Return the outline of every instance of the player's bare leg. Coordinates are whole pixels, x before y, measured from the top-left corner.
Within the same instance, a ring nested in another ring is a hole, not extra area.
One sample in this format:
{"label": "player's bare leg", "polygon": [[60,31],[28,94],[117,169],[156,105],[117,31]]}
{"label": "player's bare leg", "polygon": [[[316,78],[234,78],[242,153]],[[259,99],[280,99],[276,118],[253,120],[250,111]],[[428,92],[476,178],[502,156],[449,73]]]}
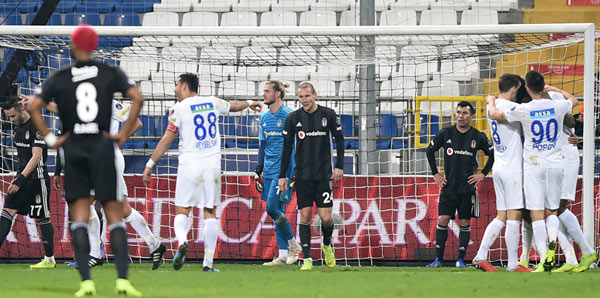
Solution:
{"label": "player's bare leg", "polygon": [[300,220],[299,231],[302,250],[304,260],[303,265],[299,270],[306,271],[312,270],[311,243],[310,245],[311,237],[311,227],[312,207],[305,207],[300,210]]}
{"label": "player's bare leg", "polygon": [[208,272],[218,272],[218,270],[213,267],[213,261],[215,253],[218,237],[218,222],[216,217],[214,208],[204,208],[204,233],[205,245],[203,265],[203,271]]}
{"label": "player's bare leg", "polygon": [[327,267],[331,268],[335,267],[336,263],[335,255],[331,243],[331,237],[333,232],[334,226],[332,215],[332,207],[327,207],[325,208],[318,208],[318,212],[321,219],[321,228],[323,235],[323,241],[321,247],[325,256],[325,260]]}
{"label": "player's bare leg", "polygon": [[151,253],[151,257],[153,264],[152,270],[156,270],[162,262],[164,254],[166,251],[166,246],[160,243],[150,230],[146,220],[138,211],[131,207],[126,196],[124,196],[122,202],[125,222],[129,223],[134,229],[142,238],[147,245]]}
{"label": "player's bare leg", "polygon": [[176,206],[176,215],[174,219],[174,225],[175,235],[178,241],[178,249],[175,256],[173,260],[173,266],[175,270],[179,270],[183,266],[188,248],[187,239],[187,235],[189,231],[189,223],[188,218],[191,208],[187,207]]}

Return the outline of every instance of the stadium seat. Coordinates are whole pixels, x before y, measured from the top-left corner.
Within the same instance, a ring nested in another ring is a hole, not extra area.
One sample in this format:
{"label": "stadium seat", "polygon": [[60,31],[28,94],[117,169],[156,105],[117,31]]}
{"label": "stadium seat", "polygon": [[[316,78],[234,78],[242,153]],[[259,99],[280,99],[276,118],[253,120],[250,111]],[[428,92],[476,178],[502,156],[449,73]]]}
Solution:
{"label": "stadium seat", "polygon": [[340,122],[342,130],[343,136],[346,137],[355,137],[357,131],[355,127],[354,120],[354,115],[342,114],[338,117],[340,117]]}
{"label": "stadium seat", "polygon": [[156,2],[160,2],[160,0],[151,0],[137,1],[132,0],[128,1],[124,1],[123,3],[117,3],[114,10],[115,12],[128,13],[144,13],[151,12],[153,8],[153,4]]}
{"label": "stadium seat", "polygon": [[80,13],[93,13],[106,14],[114,11],[116,3],[107,1],[106,2],[102,2],[88,3],[90,1],[86,1],[85,4],[79,3],[78,2],[75,6],[75,12]]}
{"label": "stadium seat", "polygon": [[0,15],[0,24],[3,25],[22,25],[22,20],[21,15],[17,13],[17,14],[4,15]]}
{"label": "stadium seat", "polygon": [[218,26],[219,22],[219,15],[214,12],[188,12],[183,15],[182,26]]}
{"label": "stadium seat", "polygon": [[103,24],[109,26],[141,26],[139,15],[136,13],[112,13],[104,15],[104,20]]}
{"label": "stadium seat", "polygon": [[[55,14],[52,14],[47,23],[47,25],[51,25],[56,26],[62,25],[62,18],[61,14],[57,13],[53,13]],[[28,14],[25,19],[25,25],[30,25],[32,22],[35,16],[35,14]]]}
{"label": "stadium seat", "polygon": [[336,13],[333,11],[309,11],[301,13],[300,17],[299,26],[336,26],[337,21],[336,18]]}
{"label": "stadium seat", "polygon": [[437,0],[404,0],[396,2],[391,2],[390,5],[390,10],[411,10],[422,11],[427,10],[430,6],[430,4],[435,2]]}
{"label": "stadium seat", "polygon": [[404,25],[411,26],[417,26],[417,18],[416,11],[410,10],[400,9],[402,10],[392,10],[384,11],[381,13],[379,25],[384,26]]}
{"label": "stadium seat", "polygon": [[396,115],[390,114],[382,114],[377,118],[376,129],[376,134],[378,137],[391,138],[399,136],[397,119]]}
{"label": "stadium seat", "polygon": [[276,0],[240,0],[239,3],[233,3],[232,6],[232,11],[239,11],[262,12],[266,12],[270,10],[271,8],[272,3],[276,3],[278,1]]}
{"label": "stadium seat", "polygon": [[260,26],[297,26],[296,12],[290,11],[267,11],[269,12],[264,12],[261,16]]}
{"label": "stadium seat", "polygon": [[318,96],[325,97],[332,96],[336,96],[336,86],[334,82],[335,81],[327,80],[311,80],[316,92],[317,92]]}
{"label": "stadium seat", "polygon": [[197,0],[162,0],[161,2],[153,5],[153,10],[156,12],[187,12],[192,10],[192,4],[197,3]]}
{"label": "stadium seat", "polygon": [[75,26],[81,24],[88,24],[93,26],[97,26],[101,25],[101,21],[100,16],[98,13],[92,12],[82,13],[76,12],[78,13],[69,13],[65,14],[65,16],[64,25],[73,26]]}
{"label": "stadium seat", "polygon": [[237,0],[203,0],[199,3],[195,3],[191,6],[193,11],[204,12],[230,12],[232,5],[238,2]]}
{"label": "stadium seat", "polygon": [[472,79],[479,78],[479,56],[477,55],[478,51],[477,47],[471,46],[448,46],[443,48],[440,73],[443,79],[462,81],[467,81]]}
{"label": "stadium seat", "polygon": [[239,98],[250,96],[255,96],[255,84],[254,82],[239,78],[234,79],[236,80],[225,81],[221,82],[220,87],[219,85],[218,95],[230,98],[231,97],[241,97]]}
{"label": "stadium seat", "polygon": [[[351,5],[353,6],[358,5],[354,0],[320,0],[310,4],[310,11],[333,11],[337,12],[348,11]],[[383,0],[376,0],[375,3],[379,2],[383,3]]]}
{"label": "stadium seat", "polygon": [[256,26],[258,25],[257,21],[257,17],[256,13],[252,12],[227,12],[222,15],[221,26]]}
{"label": "stadium seat", "polygon": [[402,73],[404,76],[413,77],[414,80],[419,81],[423,81],[428,80],[429,74],[437,72],[437,62],[438,52],[435,46],[414,45],[416,46],[406,46],[401,49],[401,57],[403,61],[402,68]]}
{"label": "stadium seat", "polygon": [[260,119],[260,115],[244,115],[242,116],[236,117],[236,125],[237,129],[236,134],[237,136],[246,137],[258,137],[260,129],[260,124],[259,126]]}
{"label": "stadium seat", "polygon": [[142,26],[179,26],[179,18],[178,14],[174,12],[169,12],[164,11],[160,12],[151,12],[144,14],[142,21]]}
{"label": "stadium seat", "polygon": [[223,136],[235,136],[236,121],[235,116],[227,115],[220,115],[219,118],[219,131],[222,137]]}

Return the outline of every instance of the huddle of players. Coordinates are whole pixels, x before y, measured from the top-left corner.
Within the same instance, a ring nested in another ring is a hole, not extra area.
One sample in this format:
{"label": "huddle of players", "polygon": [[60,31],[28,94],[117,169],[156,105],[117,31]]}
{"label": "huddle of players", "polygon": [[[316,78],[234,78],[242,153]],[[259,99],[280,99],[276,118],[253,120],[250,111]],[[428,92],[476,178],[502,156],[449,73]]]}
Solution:
{"label": "huddle of players", "polygon": [[[585,239],[576,216],[566,208],[568,203],[574,201],[579,167],[579,156],[574,137],[574,144],[569,143],[569,137],[573,136],[574,119],[569,114],[578,103],[577,99],[569,93],[545,84],[543,76],[535,71],[531,71],[526,74],[525,82],[518,75],[506,74],[501,77],[499,83],[500,93],[498,98],[488,97],[488,113],[494,147],[493,179],[496,196],[497,217],[488,225],[473,264],[487,271],[498,272],[487,260],[489,248],[506,225],[505,238],[507,247],[508,259],[507,271],[518,272],[542,272],[546,271],[559,272],[579,272],[587,270],[591,264],[599,257]],[[532,236],[534,248],[542,260],[534,270],[528,268]],[[554,268],[557,238],[566,257],[566,262],[559,268]],[[518,251],[521,219],[523,219],[523,251],[519,262],[517,255]],[[582,251],[581,263],[577,263],[572,241],[576,242]]]}

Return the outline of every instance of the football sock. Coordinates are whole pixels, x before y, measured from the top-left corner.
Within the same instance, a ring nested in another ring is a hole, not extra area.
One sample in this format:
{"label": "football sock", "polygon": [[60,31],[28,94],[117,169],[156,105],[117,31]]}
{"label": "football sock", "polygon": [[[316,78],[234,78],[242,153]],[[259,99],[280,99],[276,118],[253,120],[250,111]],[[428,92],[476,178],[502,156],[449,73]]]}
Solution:
{"label": "football sock", "polygon": [[98,216],[98,214],[93,206],[90,206],[90,216],[88,222],[89,228],[88,233],[90,249],[90,256],[97,258],[101,258],[101,222]]}
{"label": "football sock", "polygon": [[437,257],[439,260],[443,260],[443,259],[448,232],[448,226],[442,226],[438,224],[436,230],[436,251]]}
{"label": "football sock", "polygon": [[561,224],[558,231],[558,236],[557,236],[561,249],[565,255],[566,261],[569,264],[574,265],[578,263],[576,258],[574,249],[573,244],[571,240],[567,235],[567,232],[564,226],[564,225]]}
{"label": "football sock", "polygon": [[148,225],[144,217],[136,210],[132,208],[131,210],[131,214],[125,218],[125,221],[128,222],[141,237],[148,246],[150,252],[154,251],[158,248],[160,244],[158,240],[154,236],[150,230]]}
{"label": "football sock", "polygon": [[54,257],[54,230],[50,219],[44,219],[40,220],[35,220],[40,229],[43,246],[46,257]]}
{"label": "football sock", "polygon": [[460,229],[459,236],[459,241],[458,258],[463,260],[470,240],[471,229],[469,225],[465,227],[461,227]]}
{"label": "football sock", "polygon": [[88,223],[80,222],[71,222],[71,235],[75,258],[78,264],[82,264],[81,266],[77,266],[79,272],[81,276],[82,281],[91,279],[90,271],[90,267],[85,265],[89,263],[89,251],[90,251],[88,235]]}
{"label": "football sock", "polygon": [[539,256],[541,260],[545,259],[547,251],[547,247],[546,242],[547,240],[546,225],[544,220],[538,220],[533,222],[532,221],[533,239],[535,243],[535,249]]}
{"label": "football sock", "polygon": [[556,242],[560,222],[559,221],[558,217],[555,215],[548,215],[546,219],[546,227],[548,235],[548,241],[551,242]]}
{"label": "football sock", "polygon": [[505,223],[495,217],[486,228],[476,256],[475,260],[479,261],[483,261],[488,259],[488,255],[489,249],[494,242],[497,238],[503,228],[504,228]]}
{"label": "football sock", "polygon": [[299,229],[300,239],[302,247],[302,251],[304,259],[312,258],[311,257],[311,243],[310,245],[311,237],[311,230],[310,223],[302,223],[302,221],[299,225]]}
{"label": "football sock", "polygon": [[585,238],[581,229],[581,227],[577,218],[571,211],[567,209],[558,218],[565,227],[567,232],[579,246],[583,254],[590,254],[594,253],[594,251]]}
{"label": "football sock", "polygon": [[507,249],[508,261],[508,268],[513,269],[518,267],[518,254],[520,230],[520,221],[514,220],[507,220],[505,234],[505,240]]}
{"label": "football sock", "polygon": [[334,227],[333,220],[328,223],[322,223],[323,240],[323,244],[326,246],[332,245],[331,244],[331,238],[333,231]]}
{"label": "football sock", "polygon": [[203,262],[203,266],[213,268],[213,260],[217,244],[218,228],[217,218],[209,218],[204,221],[204,233],[205,249],[205,253]]}
{"label": "football sock", "polygon": [[523,223],[521,228],[522,238],[522,253],[520,257],[520,259],[529,260],[529,255],[530,253],[533,234],[532,228],[531,224],[526,221],[523,220],[522,223]]}
{"label": "football sock", "polygon": [[0,214],[0,246],[1,248],[2,244],[6,238],[11,228],[13,220],[13,216],[7,211],[3,209]]}
{"label": "football sock", "polygon": [[109,228],[111,239],[111,246],[114,256],[118,274],[118,278],[123,279],[128,279],[128,269],[129,263],[128,248],[126,230],[125,231],[126,226],[124,222],[119,222],[117,223],[110,224]]}
{"label": "football sock", "polygon": [[188,216],[187,216],[183,214],[177,214],[174,219],[174,225],[175,235],[178,241],[178,245],[180,246],[187,242],[187,236],[189,229]]}

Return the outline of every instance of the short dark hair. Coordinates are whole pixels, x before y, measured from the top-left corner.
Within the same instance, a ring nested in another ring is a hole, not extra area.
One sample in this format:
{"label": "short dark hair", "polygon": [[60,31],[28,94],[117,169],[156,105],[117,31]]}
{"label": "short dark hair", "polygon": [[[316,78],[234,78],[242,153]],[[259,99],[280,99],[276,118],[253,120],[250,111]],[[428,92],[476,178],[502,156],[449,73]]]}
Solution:
{"label": "short dark hair", "polygon": [[532,70],[527,73],[525,79],[527,87],[529,87],[531,91],[535,92],[536,93],[540,93],[544,90],[545,84],[544,78],[539,72],[535,71]]}
{"label": "short dark hair", "polygon": [[499,82],[499,91],[503,93],[508,91],[513,87],[518,87],[520,83],[520,78],[518,75],[512,74],[504,74],[500,77]]}
{"label": "short dark hair", "polygon": [[457,105],[457,107],[469,107],[469,109],[471,114],[475,114],[475,112],[474,108],[470,102],[466,101],[460,101]]}
{"label": "short dark hair", "polygon": [[187,85],[189,90],[196,93],[198,92],[199,81],[197,75],[192,73],[185,73],[180,75],[179,74],[178,80],[179,80],[181,84],[185,84]]}
{"label": "short dark hair", "polygon": [[519,88],[517,92],[516,98],[516,102],[520,104],[522,103],[526,103],[531,101],[531,97],[527,91],[525,85],[525,80],[520,77],[519,76],[520,83],[521,81],[521,85]]}

